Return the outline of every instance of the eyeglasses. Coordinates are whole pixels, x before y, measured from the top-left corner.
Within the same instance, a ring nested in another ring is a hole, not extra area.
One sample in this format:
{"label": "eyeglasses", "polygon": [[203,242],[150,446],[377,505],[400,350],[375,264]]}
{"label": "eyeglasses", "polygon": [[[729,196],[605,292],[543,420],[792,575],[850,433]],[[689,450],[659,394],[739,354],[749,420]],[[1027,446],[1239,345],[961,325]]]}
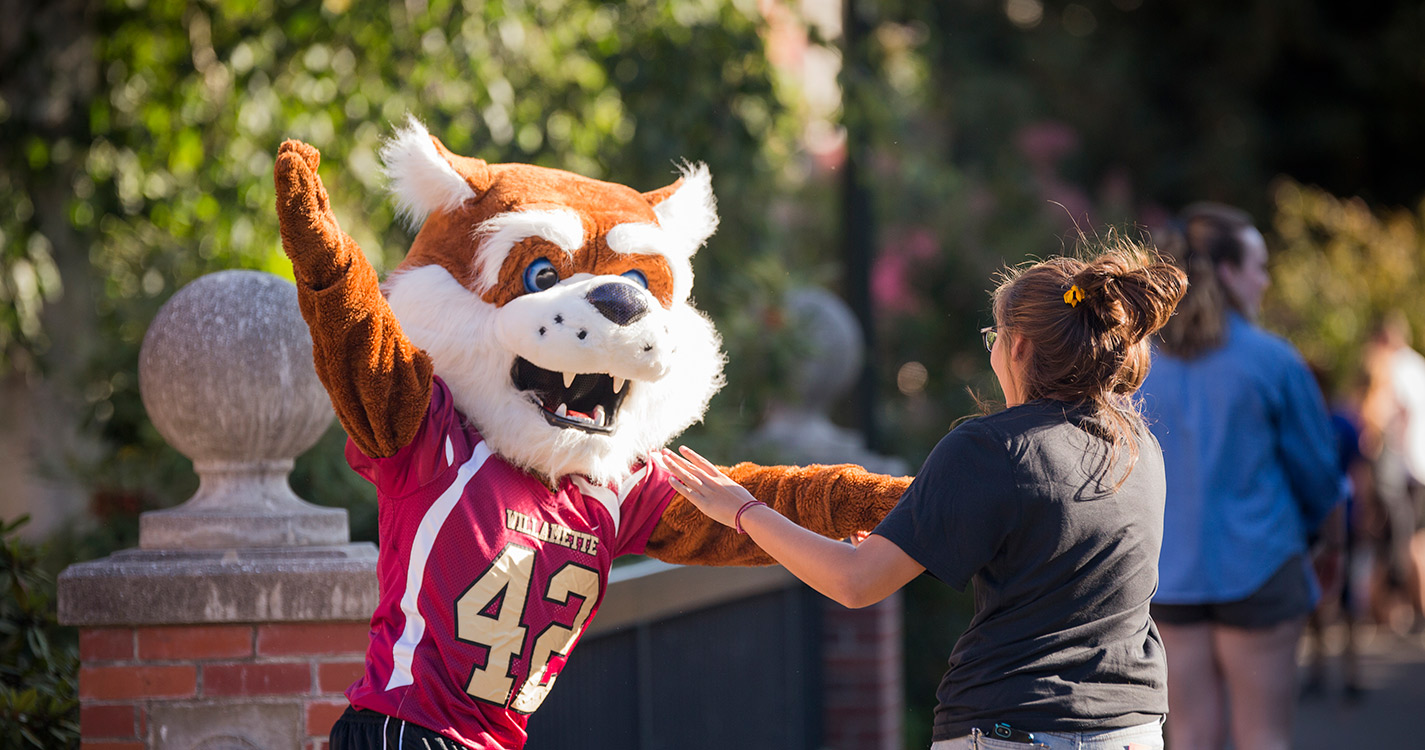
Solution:
{"label": "eyeglasses", "polygon": [[986,350],[992,352],[994,344],[998,336],[997,330],[997,326],[987,326],[979,330]]}

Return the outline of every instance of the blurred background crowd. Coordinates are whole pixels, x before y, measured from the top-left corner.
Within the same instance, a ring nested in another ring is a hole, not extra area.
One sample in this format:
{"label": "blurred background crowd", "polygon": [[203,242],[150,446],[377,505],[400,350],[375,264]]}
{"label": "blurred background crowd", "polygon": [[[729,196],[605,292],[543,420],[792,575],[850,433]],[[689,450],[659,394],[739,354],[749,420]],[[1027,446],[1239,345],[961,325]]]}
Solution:
{"label": "blurred background crowd", "polygon": [[[1425,106],[1425,4],[1276,0],[1176,3],[1147,0],[628,0],[322,0],[0,0],[0,376],[0,521],[6,522],[8,572],[18,570],[16,533],[43,543],[45,570],[135,544],[138,514],[185,500],[197,483],[187,460],[166,445],[144,416],[136,375],[139,344],[158,307],[188,281],[221,268],[256,268],[291,278],[277,233],[271,172],[276,145],[289,136],[317,145],[337,215],[380,270],[392,269],[411,240],[384,191],[376,151],[394,123],[414,113],[457,154],[563,168],[644,189],[667,183],[681,158],[709,164],[723,223],[696,261],[695,302],[715,319],[729,356],[728,385],[686,440],[717,460],[778,457],[746,455],[746,437],[796,382],[789,375],[808,351],[787,309],[790,291],[821,286],[845,299],[863,327],[867,357],[858,385],[831,415],[875,452],[917,466],[944,432],[994,386],[977,331],[991,320],[986,292],[996,268],[1071,250],[1079,234],[1117,230],[1148,239],[1186,204],[1209,199],[1245,209],[1265,236],[1272,284],[1262,304],[1261,325],[1290,341],[1319,373],[1326,398],[1361,448],[1351,468],[1359,491],[1322,541],[1322,581],[1350,592],[1339,611],[1406,632],[1420,627],[1424,545],[1379,477],[1408,477],[1389,465],[1402,415],[1425,384],[1397,388],[1394,371],[1425,330]],[[354,540],[375,540],[374,491],[345,467],[337,424],[298,465],[292,484],[302,498],[350,510]],[[957,633],[917,625],[969,612],[969,600],[912,588],[907,601],[907,698],[928,699],[944,665],[925,653],[947,653]]]}

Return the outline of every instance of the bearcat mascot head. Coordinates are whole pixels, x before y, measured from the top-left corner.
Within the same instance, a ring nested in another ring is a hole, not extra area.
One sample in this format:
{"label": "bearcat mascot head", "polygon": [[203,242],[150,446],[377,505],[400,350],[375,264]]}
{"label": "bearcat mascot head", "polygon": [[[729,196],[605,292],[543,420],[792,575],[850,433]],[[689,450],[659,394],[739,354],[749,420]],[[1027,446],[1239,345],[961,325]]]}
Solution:
{"label": "bearcat mascot head", "polygon": [[721,382],[722,359],[714,325],[691,305],[692,257],[718,224],[709,172],[702,164],[687,168],[678,183],[647,193],[561,171],[522,164],[494,164],[449,153],[412,119],[381,152],[403,216],[421,228],[406,258],[385,283],[389,303],[410,341],[428,353],[461,409],[502,457],[549,479],[575,474],[603,483],[625,476],[636,462],[700,419]]}

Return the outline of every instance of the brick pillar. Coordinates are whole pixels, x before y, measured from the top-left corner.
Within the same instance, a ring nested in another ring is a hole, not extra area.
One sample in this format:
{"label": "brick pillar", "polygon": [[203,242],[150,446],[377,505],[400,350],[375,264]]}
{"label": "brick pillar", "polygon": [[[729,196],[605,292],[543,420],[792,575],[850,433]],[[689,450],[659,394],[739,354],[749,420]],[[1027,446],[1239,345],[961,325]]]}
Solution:
{"label": "brick pillar", "polygon": [[[149,737],[161,737],[165,746],[198,747],[202,740],[213,740],[206,731],[215,711],[227,718],[250,719],[267,727],[255,733],[249,726],[241,736],[251,745],[270,737],[275,743],[259,747],[295,746],[305,750],[325,750],[328,730],[347,703],[341,692],[361,675],[367,634],[365,622],[308,624],[165,626],[81,629],[81,728],[84,750],[143,750],[151,746]],[[293,737],[301,744],[288,745]]]}
{"label": "brick pillar", "polygon": [[824,727],[824,747],[830,750],[900,750],[902,746],[903,706],[902,661],[903,621],[901,596],[898,592],[880,603],[861,609],[848,609],[828,600],[825,604],[823,628],[823,671],[825,684]]}
{"label": "brick pillar", "polygon": [[140,353],[140,387],[150,418],[169,443],[192,459],[200,480],[198,492],[179,506],[141,515],[139,547],[68,567],[57,580],[59,621],[80,628],[81,662],[79,681],[82,747],[88,750],[324,750],[331,725],[347,703],[341,694],[362,672],[370,617],[378,599],[375,545],[350,543],[345,510],[313,506],[294,495],[286,481],[295,457],[310,447],[333,421],[329,403],[312,367],[311,343],[291,283],[267,274],[245,271],[207,275],[175,294],[151,324]]}

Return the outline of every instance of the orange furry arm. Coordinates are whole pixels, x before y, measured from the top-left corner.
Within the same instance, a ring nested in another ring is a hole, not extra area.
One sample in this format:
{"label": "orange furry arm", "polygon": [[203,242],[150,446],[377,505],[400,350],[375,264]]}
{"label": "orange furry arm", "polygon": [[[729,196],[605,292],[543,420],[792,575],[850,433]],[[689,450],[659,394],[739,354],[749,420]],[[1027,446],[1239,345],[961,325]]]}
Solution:
{"label": "orange furry arm", "polygon": [[430,358],[407,339],[379,288],[377,274],[355,242],[341,230],[330,208],[327,194],[316,172],[321,157],[315,147],[290,139],[281,145],[274,170],[277,193],[277,210],[284,250],[292,261],[297,282],[300,307],[312,335],[315,368],[348,435],[367,457],[390,457],[414,437],[429,403],[433,377]]}
{"label": "orange furry arm", "polygon": [[[856,465],[766,466],[744,463],[721,470],[756,497],[802,527],[831,538],[840,539],[872,529],[888,513],[909,486],[912,478],[873,474]],[[677,495],[665,511],[647,544],[646,555],[671,563],[724,566],[733,565],[768,565],[776,563],[748,537],[707,517],[683,496]]]}

